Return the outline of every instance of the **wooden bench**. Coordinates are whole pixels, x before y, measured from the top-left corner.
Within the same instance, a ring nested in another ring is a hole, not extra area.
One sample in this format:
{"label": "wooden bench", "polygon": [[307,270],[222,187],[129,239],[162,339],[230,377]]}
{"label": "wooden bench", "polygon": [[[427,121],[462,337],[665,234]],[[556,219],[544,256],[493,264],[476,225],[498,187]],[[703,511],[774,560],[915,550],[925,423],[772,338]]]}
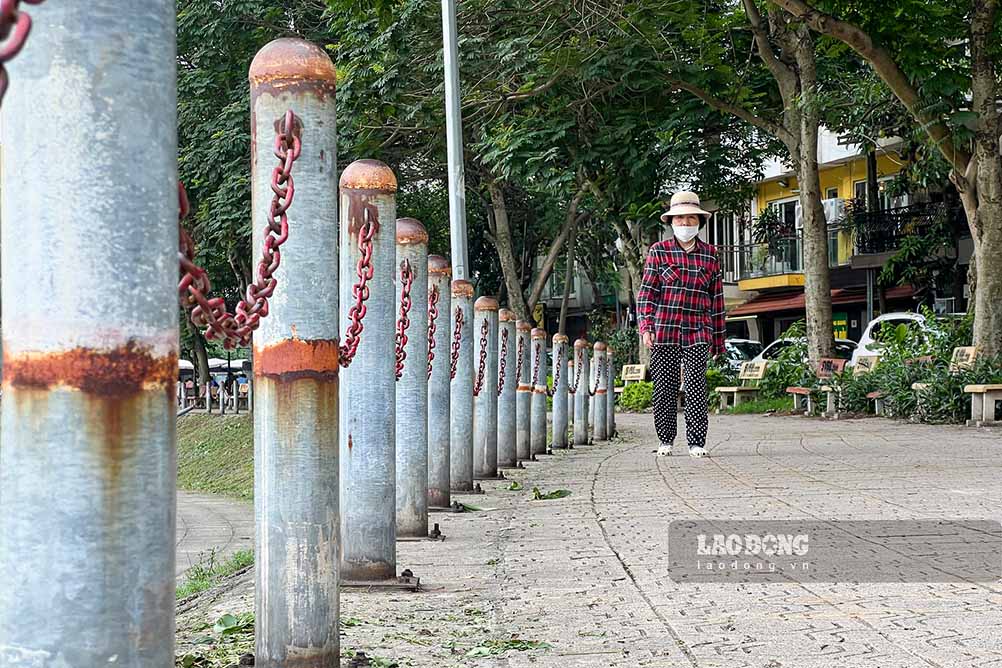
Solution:
{"label": "wooden bench", "polygon": [[964,392],[971,394],[971,418],[966,422],[967,426],[994,426],[1000,423],[995,407],[995,403],[1002,400],[1002,384],[973,384],[964,386]]}
{"label": "wooden bench", "polygon": [[[765,375],[768,365],[767,361],[759,362],[744,362],[741,366],[738,377],[741,382],[740,386],[718,386],[716,390],[720,397],[720,405],[717,410],[718,414],[729,407],[736,406],[746,399],[754,399],[759,391],[758,385]],[[728,396],[732,396],[734,401],[728,406]]]}
{"label": "wooden bench", "polygon": [[[847,361],[843,359],[833,358],[822,358],[815,369],[816,377],[820,380],[829,380],[835,375],[843,372]],[[805,415],[811,415],[813,411],[813,405],[812,388],[802,387],[788,387],[785,391],[793,396],[794,411],[800,410],[801,406],[806,402]],[[837,418],[837,393],[834,387],[826,384],[821,386],[820,390],[826,394],[826,409],[824,413],[825,417]]]}

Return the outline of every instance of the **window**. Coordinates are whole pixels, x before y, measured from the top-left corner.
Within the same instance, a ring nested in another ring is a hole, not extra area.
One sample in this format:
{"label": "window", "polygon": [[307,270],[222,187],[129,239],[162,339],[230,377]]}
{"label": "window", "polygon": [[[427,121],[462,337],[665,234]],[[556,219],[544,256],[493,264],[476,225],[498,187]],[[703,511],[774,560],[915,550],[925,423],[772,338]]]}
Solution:
{"label": "window", "polygon": [[784,223],[785,228],[791,230],[796,229],[796,211],[798,200],[795,198],[787,200],[780,200],[771,202],[767,205],[778,212],[781,219]]}
{"label": "window", "polygon": [[838,194],[838,187],[827,188],[825,195],[825,199],[837,199],[839,195]]}
{"label": "window", "polygon": [[[880,210],[884,210],[908,206],[909,202],[909,197],[907,194],[892,196],[887,192],[888,186],[895,176],[886,176],[878,179],[878,206]],[[854,182],[854,198],[858,200],[866,201],[867,193],[867,182],[864,180]]]}

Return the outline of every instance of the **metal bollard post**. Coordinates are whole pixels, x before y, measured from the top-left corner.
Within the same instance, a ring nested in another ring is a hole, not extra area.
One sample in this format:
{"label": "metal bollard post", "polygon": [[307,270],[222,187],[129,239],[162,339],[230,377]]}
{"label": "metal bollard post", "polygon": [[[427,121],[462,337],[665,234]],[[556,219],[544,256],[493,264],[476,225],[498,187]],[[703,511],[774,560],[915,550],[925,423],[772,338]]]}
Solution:
{"label": "metal bollard post", "polygon": [[517,381],[516,392],[516,446],[517,458],[519,462],[532,460],[531,443],[531,399],[533,389],[531,383],[531,347],[531,324],[525,321],[516,320],[516,329],[518,344],[516,354],[516,377]]}
{"label": "metal bollard post", "polygon": [[516,423],[517,359],[517,347],[515,323],[515,312],[502,308],[499,312],[499,338],[498,419],[497,451],[499,468],[514,468],[518,467]]}
{"label": "metal bollard post", "polygon": [[577,390],[575,394],[574,421],[574,445],[587,445],[589,441],[588,419],[590,370],[589,353],[590,344],[584,339],[579,339],[574,343],[576,361],[580,364],[580,368],[575,370],[575,375],[577,379]]}
{"label": "metal bollard post", "polygon": [[594,439],[598,441],[608,440],[607,416],[606,401],[607,397],[606,344],[600,341],[595,343],[594,348],[593,367],[594,383],[593,387],[594,397],[593,407],[594,419]]}
{"label": "metal bollard post", "polygon": [[566,370],[567,366],[566,362],[569,338],[565,335],[556,333],[553,338],[553,373],[554,379],[553,398],[552,449],[568,449],[568,404],[567,400],[569,379]]}
{"label": "metal bollard post", "polygon": [[498,478],[497,461],[498,457],[497,446],[497,383],[497,363],[498,301],[492,298],[484,296],[477,299],[474,305],[474,334],[476,341],[475,355],[474,408],[474,477],[481,480]]}
{"label": "metal bollard post", "polygon": [[532,377],[531,382],[533,389],[530,414],[530,430],[531,454],[534,458],[538,455],[547,454],[547,409],[546,405],[547,391],[545,356],[546,331],[536,327],[531,333],[532,347]]}
{"label": "metal bollard post", "polygon": [[450,472],[452,492],[474,492],[473,433],[473,417],[474,351],[473,343],[474,331],[472,294],[474,286],[467,280],[455,280],[452,284],[452,375],[450,397],[451,422],[450,455]]}
{"label": "metal bollard post", "polygon": [[[385,581],[396,577],[395,462],[395,346],[396,299],[393,277],[396,271],[395,231],[397,182],[393,172],[384,163],[373,160],[359,160],[348,166],[340,177],[340,197],[341,301],[346,304],[355,302],[352,285],[368,255],[358,244],[358,230],[370,221],[377,224],[371,247],[371,279],[363,292],[368,292],[363,330],[353,361],[345,370],[340,441],[342,568],[342,580],[353,583]],[[342,327],[346,340],[351,334],[351,324]]]}
{"label": "metal bollard post", "polygon": [[170,391],[178,372],[178,211],[176,146],[175,1],[151,0],[139,11],[124,11],[115,0],[96,0],[86,3],[49,2],[35,6],[4,2],[5,26],[9,9],[35,21],[30,38],[15,63],[3,108],[2,230],[3,384],[0,425],[0,665],[7,666],[168,666],[174,665],[176,417]]}
{"label": "metal bollard post", "polygon": [[[254,337],[253,359],[259,413],[254,421],[255,461],[256,573],[255,609],[256,665],[272,668],[296,665],[307,657],[317,665],[339,660],[338,566],[338,478],[339,356],[337,203],[336,198],[335,68],[321,48],[299,39],[277,39],[260,50],[250,68],[253,140],[252,167],[254,249],[262,246],[268,230],[268,209],[260,204],[272,199],[273,141],[277,125],[292,106],[301,124],[302,149],[295,177],[296,203],[288,213],[294,228],[282,250],[285,261],[276,272],[280,293]],[[220,406],[226,401],[221,389]]]}
{"label": "metal bollard post", "polygon": [[606,397],[607,417],[607,434],[610,439],[616,435],[615,418],[615,379],[616,375],[613,357],[613,348],[609,346],[606,352],[606,357],[607,381],[606,385],[607,391]]}
{"label": "metal bollard post", "polygon": [[212,400],[211,393],[211,383],[207,382],[204,386],[205,410],[206,413],[211,413]]}
{"label": "metal bollard post", "polygon": [[428,503],[431,508],[444,509],[450,507],[450,341],[452,333],[449,326],[449,319],[451,311],[451,268],[447,259],[437,254],[428,257],[429,291],[429,329],[428,426]]}
{"label": "metal bollard post", "polygon": [[568,357],[566,367],[566,371],[568,380],[567,403],[567,417],[569,437],[568,447],[573,447],[574,410],[575,402],[575,394],[577,390],[576,370],[580,365],[575,363],[574,359],[577,355],[575,349],[568,342]]}
{"label": "metal bollard post", "polygon": [[401,218],[396,221],[396,256],[398,269],[396,275],[402,285],[396,292],[401,295],[400,317],[397,322],[396,447],[396,524],[398,537],[428,538],[428,405],[427,357],[428,353],[428,313],[424,299],[428,292],[427,253],[428,236],[423,224],[412,218]]}

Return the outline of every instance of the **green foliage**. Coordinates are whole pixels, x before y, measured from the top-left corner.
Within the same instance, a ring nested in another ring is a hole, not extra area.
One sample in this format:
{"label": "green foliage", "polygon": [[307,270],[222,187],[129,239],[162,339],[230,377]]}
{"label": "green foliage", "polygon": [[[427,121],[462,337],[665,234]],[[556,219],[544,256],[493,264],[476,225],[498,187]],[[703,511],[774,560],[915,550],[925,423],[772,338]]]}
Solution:
{"label": "green foliage", "polygon": [[760,395],[764,398],[770,399],[787,397],[786,388],[792,386],[811,387],[817,384],[816,374],[807,361],[807,343],[805,338],[806,326],[803,320],[799,320],[791,325],[783,334],[783,338],[793,339],[793,344],[786,347],[781,351],[777,359],[770,362],[765,375],[760,385],[761,390]]}
{"label": "green foliage", "polygon": [[532,492],[534,501],[547,500],[553,500],[567,497],[572,494],[569,490],[560,489],[545,493],[540,491],[539,487],[533,487]]}
{"label": "green foliage", "polygon": [[727,409],[727,414],[761,414],[773,412],[780,412],[789,411],[792,407],[792,398],[788,395],[784,398],[778,398],[758,399],[750,401],[744,401],[736,406]]}
{"label": "green foliage", "polygon": [[465,653],[465,658],[476,658],[503,655],[510,651],[523,651],[544,650],[551,649],[552,645],[541,641],[523,640],[516,637],[507,639],[489,640],[477,646],[472,648]]}
{"label": "green foliage", "polygon": [[254,626],[254,615],[251,611],[239,615],[225,614],[217,620],[213,627],[213,632],[220,636],[226,636],[246,632],[253,632]]}
{"label": "green foliage", "polygon": [[654,386],[653,382],[643,381],[633,382],[625,386],[619,401],[621,407],[628,411],[641,412],[650,407],[653,399],[653,392]]}
{"label": "green foliage", "polygon": [[191,568],[186,572],[184,581],[176,587],[176,598],[179,600],[213,587],[227,577],[253,564],[254,560],[254,554],[252,550],[243,550],[235,553],[225,561],[218,561],[215,550],[212,550],[207,557]]}
{"label": "green foliage", "polygon": [[178,421],[178,485],[180,489],[222,494],[244,500],[251,500],[253,496],[254,467],[253,420],[251,415],[223,416],[190,413]]}

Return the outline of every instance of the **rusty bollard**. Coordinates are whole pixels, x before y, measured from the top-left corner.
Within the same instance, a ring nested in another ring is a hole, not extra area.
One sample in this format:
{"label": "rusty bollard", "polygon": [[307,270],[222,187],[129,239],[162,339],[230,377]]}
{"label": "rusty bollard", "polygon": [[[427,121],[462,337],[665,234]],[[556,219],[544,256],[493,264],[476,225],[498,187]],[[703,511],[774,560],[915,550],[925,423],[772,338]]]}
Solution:
{"label": "rusty bollard", "polygon": [[606,402],[607,395],[606,386],[607,382],[606,363],[606,356],[607,346],[603,341],[595,342],[592,372],[594,377],[592,387],[594,392],[593,397],[592,410],[594,430],[594,440],[599,441],[608,440],[607,418],[608,416]]}
{"label": "rusty bollard", "polygon": [[530,412],[531,431],[530,441],[532,458],[547,453],[547,410],[546,401],[547,397],[546,344],[547,335],[545,330],[536,328],[531,331],[532,353],[532,375],[531,382],[533,389]]}
{"label": "rusty bollard", "polygon": [[531,461],[532,457],[531,444],[531,403],[533,388],[531,384],[532,364],[532,357],[531,324],[522,320],[516,320],[516,328],[518,347],[516,353],[516,377],[517,381],[516,394],[516,442],[517,458],[519,462]]}
{"label": "rusty bollard", "polygon": [[452,492],[474,492],[474,467],[473,444],[474,411],[473,396],[474,374],[474,363],[473,288],[472,284],[465,280],[455,280],[452,284],[452,313],[453,348],[452,367],[455,371],[451,383],[451,405],[450,471]]}
{"label": "rusty bollard", "polygon": [[590,345],[588,341],[582,338],[574,343],[576,364],[580,363],[580,369],[575,368],[575,377],[577,381],[577,386],[575,394],[574,421],[574,445],[587,445],[589,441],[589,398],[590,366],[589,353]]}
{"label": "rusty bollard", "polygon": [[514,468],[518,466],[517,447],[516,418],[517,368],[517,349],[515,318],[515,312],[502,308],[499,312],[498,397],[498,425],[497,448],[498,458],[497,463],[499,468]]}
{"label": "rusty bollard", "polygon": [[429,328],[435,331],[429,335],[429,346],[434,339],[434,346],[430,355],[428,385],[428,501],[430,508],[438,510],[448,509],[451,504],[450,482],[450,344],[452,333],[449,320],[451,311],[451,268],[447,259],[437,255],[431,255],[428,260],[429,284]]}
{"label": "rusty bollard", "polygon": [[556,334],[553,338],[553,369],[554,385],[552,398],[553,412],[552,435],[552,449],[568,449],[568,403],[567,399],[569,378],[566,372],[569,343],[568,336],[561,334]]}

